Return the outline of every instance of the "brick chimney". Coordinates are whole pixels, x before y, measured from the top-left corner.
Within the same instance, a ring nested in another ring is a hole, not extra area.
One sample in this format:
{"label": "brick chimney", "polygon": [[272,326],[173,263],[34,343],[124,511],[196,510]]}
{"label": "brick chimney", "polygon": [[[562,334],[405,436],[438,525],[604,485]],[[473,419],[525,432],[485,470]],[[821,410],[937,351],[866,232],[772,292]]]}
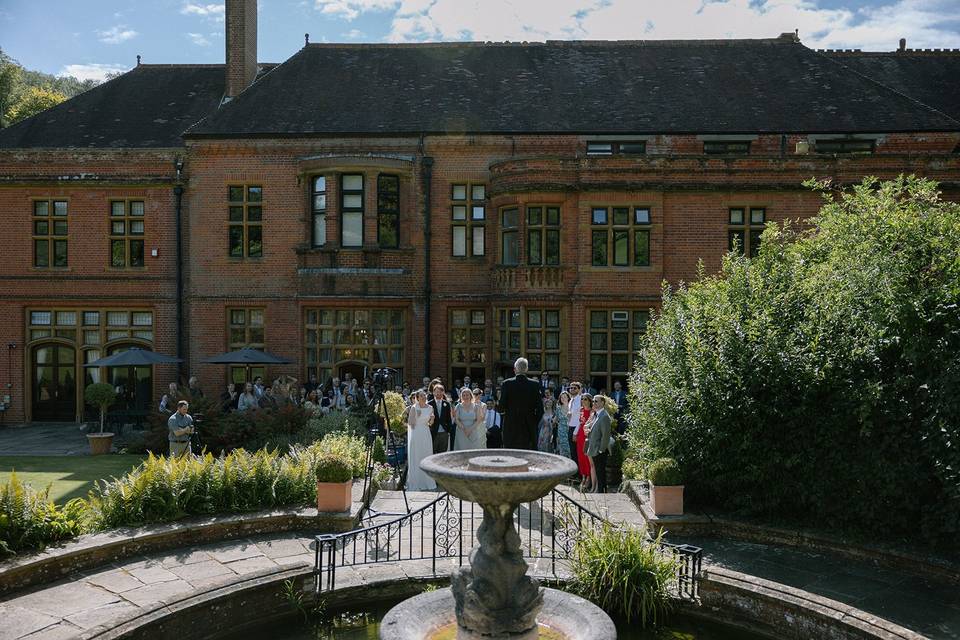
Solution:
{"label": "brick chimney", "polygon": [[225,50],[226,74],[225,95],[227,99],[235,97],[252,83],[257,73],[257,0],[225,0]]}
{"label": "brick chimney", "polygon": [[902,37],[899,41],[899,48],[898,50],[903,53],[906,49],[906,39]]}

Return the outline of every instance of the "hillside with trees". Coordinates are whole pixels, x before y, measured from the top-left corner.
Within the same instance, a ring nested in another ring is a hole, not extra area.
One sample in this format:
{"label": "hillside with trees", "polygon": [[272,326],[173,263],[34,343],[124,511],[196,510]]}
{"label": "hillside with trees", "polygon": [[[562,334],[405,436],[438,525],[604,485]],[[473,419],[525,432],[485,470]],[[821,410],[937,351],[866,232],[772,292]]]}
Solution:
{"label": "hillside with trees", "polygon": [[98,85],[99,81],[90,79],[82,81],[72,76],[57,76],[27,69],[0,49],[0,129],[38,113]]}

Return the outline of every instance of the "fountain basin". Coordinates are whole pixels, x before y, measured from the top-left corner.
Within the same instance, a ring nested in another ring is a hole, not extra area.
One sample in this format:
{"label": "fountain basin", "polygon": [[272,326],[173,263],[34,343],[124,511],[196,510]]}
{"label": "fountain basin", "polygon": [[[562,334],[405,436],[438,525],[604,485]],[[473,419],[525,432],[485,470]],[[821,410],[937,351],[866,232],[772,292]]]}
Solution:
{"label": "fountain basin", "polygon": [[[459,498],[482,504],[518,505],[525,502],[532,502],[545,495],[564,479],[577,472],[577,467],[569,458],[528,450],[497,449],[493,450],[474,450],[454,451],[432,455],[421,461],[421,469],[431,476],[442,489]],[[476,458],[508,460],[509,464],[501,464],[484,462],[482,468],[471,464],[471,460]],[[508,459],[518,459],[526,462],[526,471],[520,465]]]}
{"label": "fountain basin", "polygon": [[[456,624],[454,595],[448,588],[415,596],[390,610],[381,622],[379,640],[432,640],[443,629]],[[538,619],[557,637],[566,640],[617,640],[616,626],[604,611],[592,603],[580,597],[561,591],[547,588],[543,590],[543,608]],[[525,634],[495,635],[480,635],[459,627],[455,636],[456,640],[534,640],[540,636],[537,630]]]}

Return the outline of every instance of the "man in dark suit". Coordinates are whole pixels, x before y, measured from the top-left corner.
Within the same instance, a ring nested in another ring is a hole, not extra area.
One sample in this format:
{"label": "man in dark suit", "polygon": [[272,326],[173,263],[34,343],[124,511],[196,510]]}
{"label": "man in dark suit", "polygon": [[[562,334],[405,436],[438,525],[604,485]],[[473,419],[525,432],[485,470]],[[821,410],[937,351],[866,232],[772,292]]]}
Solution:
{"label": "man in dark suit", "polygon": [[516,376],[504,381],[502,386],[499,407],[502,414],[502,436],[504,448],[536,450],[539,422],[544,412],[539,383],[527,378],[528,361],[521,357],[515,363],[514,369]]}
{"label": "man in dark suit", "polygon": [[614,391],[610,396],[617,404],[618,409],[614,417],[617,421],[617,433],[624,434],[626,427],[626,421],[623,417],[628,409],[628,402],[626,393],[623,389],[620,381],[614,381]]}
{"label": "man in dark suit", "polygon": [[445,453],[452,444],[454,428],[452,416],[452,407],[445,397],[445,390],[442,384],[434,385],[433,395],[428,404],[433,407],[437,418],[430,427],[433,438],[433,453]]}

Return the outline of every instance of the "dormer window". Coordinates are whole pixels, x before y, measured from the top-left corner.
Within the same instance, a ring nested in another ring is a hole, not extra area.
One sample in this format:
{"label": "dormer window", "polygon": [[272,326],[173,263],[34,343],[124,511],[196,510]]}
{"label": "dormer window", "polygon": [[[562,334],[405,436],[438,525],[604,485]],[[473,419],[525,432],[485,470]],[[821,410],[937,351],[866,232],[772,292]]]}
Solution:
{"label": "dormer window", "polygon": [[860,153],[867,154],[874,152],[876,143],[875,139],[861,139],[838,138],[834,139],[826,139],[816,140],[815,145],[815,153],[848,154]]}
{"label": "dormer window", "polygon": [[750,141],[722,141],[704,141],[704,153],[710,155],[719,155],[726,154],[731,155],[735,154],[744,155],[749,154],[750,148]]}
{"label": "dormer window", "polygon": [[588,156],[638,155],[643,155],[646,151],[646,145],[645,141],[625,141],[619,142],[593,141],[587,143],[587,147],[586,152]]}

